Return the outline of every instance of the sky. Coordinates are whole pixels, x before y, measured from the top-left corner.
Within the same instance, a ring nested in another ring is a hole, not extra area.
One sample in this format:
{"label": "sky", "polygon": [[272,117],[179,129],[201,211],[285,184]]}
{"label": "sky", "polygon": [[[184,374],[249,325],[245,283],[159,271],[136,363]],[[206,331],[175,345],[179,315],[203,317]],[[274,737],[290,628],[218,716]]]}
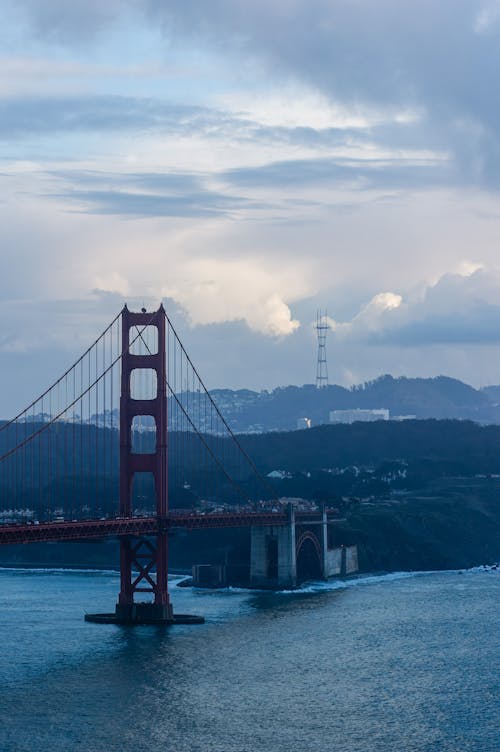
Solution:
{"label": "sky", "polygon": [[330,383],[355,384],[384,374],[419,376],[451,375],[478,386],[500,382],[500,86],[500,1],[490,0],[185,0],[3,0],[0,33],[0,309],[1,416],[7,417],[55,379],[106,326],[122,306],[156,308],[161,300],[209,387],[266,389],[316,380],[316,309],[328,310],[327,357]]}

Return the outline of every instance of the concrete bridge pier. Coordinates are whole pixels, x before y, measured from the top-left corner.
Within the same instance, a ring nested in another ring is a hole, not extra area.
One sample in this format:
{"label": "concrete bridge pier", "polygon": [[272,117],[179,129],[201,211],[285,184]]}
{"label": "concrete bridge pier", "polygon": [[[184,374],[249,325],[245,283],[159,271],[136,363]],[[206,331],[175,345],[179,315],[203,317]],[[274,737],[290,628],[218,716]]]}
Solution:
{"label": "concrete bridge pier", "polygon": [[289,504],[288,509],[288,519],[286,525],[270,526],[252,526],[251,531],[250,583],[252,587],[281,588],[293,588],[297,586],[296,538],[295,515],[293,505]]}
{"label": "concrete bridge pier", "polygon": [[344,560],[344,553],[342,548],[330,546],[329,544],[327,511],[324,508],[322,513],[321,534],[322,573],[324,579],[328,579],[332,577],[339,576],[345,573]]}
{"label": "concrete bridge pier", "polygon": [[355,573],[358,569],[356,546],[346,546],[334,547],[329,532],[332,522],[328,520],[327,510],[323,510],[321,520],[296,521],[293,505],[289,504],[288,509],[288,518],[286,524],[277,526],[252,526],[251,531],[250,587],[277,589],[295,588],[303,581],[336,577]]}

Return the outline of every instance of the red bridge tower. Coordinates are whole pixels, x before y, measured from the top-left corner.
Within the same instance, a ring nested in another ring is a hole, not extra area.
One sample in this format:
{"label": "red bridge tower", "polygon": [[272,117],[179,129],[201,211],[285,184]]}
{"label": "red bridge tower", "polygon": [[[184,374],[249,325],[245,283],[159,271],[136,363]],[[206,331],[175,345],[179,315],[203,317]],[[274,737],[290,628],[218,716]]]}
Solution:
{"label": "red bridge tower", "polygon": [[[167,527],[168,499],[167,396],[165,313],[162,305],[155,313],[131,313],[125,305],[122,312],[122,348],[120,414],[120,514],[124,517],[132,516],[132,496],[133,478],[136,473],[152,473],[154,483],[158,529],[155,539],[144,537],[122,537],[120,544],[120,559],[121,587],[116,610],[116,620],[131,622],[169,622],[174,620],[168,592],[168,538]],[[154,452],[150,453],[135,453],[132,446],[132,423],[135,416],[149,416],[154,419],[156,439]],[[147,371],[156,385],[156,394],[149,399],[135,398],[132,392],[132,379],[135,368]],[[140,593],[150,593],[154,597],[152,602],[135,602],[134,596]],[[144,337],[141,333],[147,327],[156,327],[156,337]],[[140,354],[132,354],[131,342],[140,343]],[[157,344],[155,353],[150,345],[153,340]]]}

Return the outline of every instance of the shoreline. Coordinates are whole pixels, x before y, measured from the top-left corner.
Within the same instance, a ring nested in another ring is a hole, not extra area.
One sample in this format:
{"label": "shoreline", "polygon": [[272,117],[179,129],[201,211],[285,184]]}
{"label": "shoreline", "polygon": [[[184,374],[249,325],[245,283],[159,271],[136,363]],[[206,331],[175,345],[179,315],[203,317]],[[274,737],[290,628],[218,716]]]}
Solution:
{"label": "shoreline", "polygon": [[[311,580],[303,583],[293,590],[252,588],[243,586],[229,585],[215,588],[195,586],[191,583],[179,586],[187,588],[193,588],[197,590],[233,590],[277,592],[298,592],[303,591],[312,585],[318,588],[327,587],[336,583],[355,583],[366,579],[383,578],[393,576],[399,578],[435,574],[457,574],[489,572],[500,573],[500,562],[478,564],[474,566],[448,569],[395,570],[358,572],[354,574],[341,577],[334,577],[324,580]],[[46,565],[26,565],[8,566],[0,564],[0,572],[48,573],[87,574],[94,574],[119,575],[119,568],[80,567],[68,566],[47,567]],[[174,569],[169,571],[169,578],[175,579],[182,578],[181,583],[186,579],[191,579],[191,573],[184,569]]]}

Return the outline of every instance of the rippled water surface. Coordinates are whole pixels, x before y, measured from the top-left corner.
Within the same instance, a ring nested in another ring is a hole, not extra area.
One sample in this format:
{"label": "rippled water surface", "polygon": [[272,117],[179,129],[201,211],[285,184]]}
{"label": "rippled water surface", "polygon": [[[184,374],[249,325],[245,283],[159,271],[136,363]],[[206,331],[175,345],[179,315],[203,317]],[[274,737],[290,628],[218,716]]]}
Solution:
{"label": "rippled water surface", "polygon": [[500,636],[499,632],[500,574],[493,572],[440,573],[365,577],[345,584],[314,584],[299,593],[204,592],[172,588],[175,610],[205,615],[206,625],[161,628],[85,624],[83,612],[113,610],[119,580],[115,573],[0,570],[0,750],[4,752],[115,751],[236,752],[321,752],[500,752],[499,699]]}

